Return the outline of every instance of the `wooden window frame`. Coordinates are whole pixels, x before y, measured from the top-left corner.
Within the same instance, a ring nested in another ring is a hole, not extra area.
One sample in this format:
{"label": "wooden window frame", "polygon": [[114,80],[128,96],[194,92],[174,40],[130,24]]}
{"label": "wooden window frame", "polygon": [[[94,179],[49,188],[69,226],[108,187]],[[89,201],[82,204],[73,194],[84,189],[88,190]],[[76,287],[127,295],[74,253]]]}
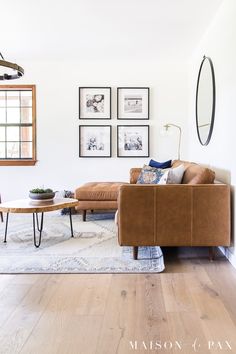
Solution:
{"label": "wooden window frame", "polygon": [[36,156],[36,85],[0,85],[0,89],[3,90],[15,90],[19,89],[19,91],[22,90],[32,90],[32,158],[28,159],[18,158],[20,159],[0,159],[0,166],[33,166],[35,165],[37,161]]}

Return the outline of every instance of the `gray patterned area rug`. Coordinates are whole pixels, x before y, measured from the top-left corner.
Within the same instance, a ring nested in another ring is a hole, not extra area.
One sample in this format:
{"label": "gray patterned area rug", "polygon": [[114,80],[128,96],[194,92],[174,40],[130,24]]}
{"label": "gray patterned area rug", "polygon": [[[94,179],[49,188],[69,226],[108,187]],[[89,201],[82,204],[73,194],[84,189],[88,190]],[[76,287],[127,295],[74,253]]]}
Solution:
{"label": "gray patterned area rug", "polygon": [[7,243],[3,243],[4,229],[5,225],[0,222],[0,273],[6,273],[10,274],[15,273],[144,273],[149,272],[156,273],[164,271],[164,264],[162,252],[159,247],[140,247],[138,261],[132,259],[132,247],[120,247],[117,240],[117,231],[112,214],[96,215],[88,215],[88,221],[83,222],[80,215],[73,215],[74,238],[70,238],[70,232],[69,217],[66,215],[61,215],[57,213],[46,213],[44,217],[44,230],[42,236],[42,242],[40,248],[35,248],[33,244],[32,221],[32,215],[22,214],[9,214],[9,221]]}

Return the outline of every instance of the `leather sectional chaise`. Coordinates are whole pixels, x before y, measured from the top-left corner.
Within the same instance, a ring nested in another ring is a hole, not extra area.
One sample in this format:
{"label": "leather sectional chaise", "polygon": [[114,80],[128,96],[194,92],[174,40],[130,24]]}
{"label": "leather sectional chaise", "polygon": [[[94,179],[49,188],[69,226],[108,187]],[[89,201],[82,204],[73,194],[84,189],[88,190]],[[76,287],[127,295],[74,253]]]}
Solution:
{"label": "leather sectional chaise", "polygon": [[177,160],[173,162],[172,168],[184,163],[186,169],[183,177],[182,184],[150,185],[136,184],[137,179],[141,169],[137,168],[131,169],[130,174],[130,184],[121,186],[119,191],[118,204],[118,215],[117,219],[118,229],[118,241],[121,246],[133,246],[133,251],[134,259],[138,259],[138,246],[206,246],[210,247],[210,258],[213,258],[213,254],[214,246],[230,246],[230,186],[222,183],[214,183],[215,175],[213,171],[198,164]]}

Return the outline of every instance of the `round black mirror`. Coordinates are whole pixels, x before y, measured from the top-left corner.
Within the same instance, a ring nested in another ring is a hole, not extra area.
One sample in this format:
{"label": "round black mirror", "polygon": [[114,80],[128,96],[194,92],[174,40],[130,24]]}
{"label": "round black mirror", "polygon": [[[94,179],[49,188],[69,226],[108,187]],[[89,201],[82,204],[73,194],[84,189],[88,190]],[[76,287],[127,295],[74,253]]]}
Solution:
{"label": "round black mirror", "polygon": [[199,140],[202,145],[208,145],[210,141],[213,129],[214,124],[215,108],[215,80],[214,69],[212,61],[209,57],[204,56],[202,61],[200,67],[198,75],[196,95],[196,122],[197,132]]}

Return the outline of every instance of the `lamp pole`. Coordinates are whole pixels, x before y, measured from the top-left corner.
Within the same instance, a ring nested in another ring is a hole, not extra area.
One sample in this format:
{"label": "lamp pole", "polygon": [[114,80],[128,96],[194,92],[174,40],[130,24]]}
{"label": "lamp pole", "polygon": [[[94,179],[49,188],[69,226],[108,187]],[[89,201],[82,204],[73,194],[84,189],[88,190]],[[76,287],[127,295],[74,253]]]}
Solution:
{"label": "lamp pole", "polygon": [[169,123],[168,123],[164,125],[164,127],[166,130],[167,132],[170,127],[174,127],[178,129],[179,133],[178,151],[178,160],[180,160],[180,151],[181,143],[182,131],[181,127],[175,124]]}

